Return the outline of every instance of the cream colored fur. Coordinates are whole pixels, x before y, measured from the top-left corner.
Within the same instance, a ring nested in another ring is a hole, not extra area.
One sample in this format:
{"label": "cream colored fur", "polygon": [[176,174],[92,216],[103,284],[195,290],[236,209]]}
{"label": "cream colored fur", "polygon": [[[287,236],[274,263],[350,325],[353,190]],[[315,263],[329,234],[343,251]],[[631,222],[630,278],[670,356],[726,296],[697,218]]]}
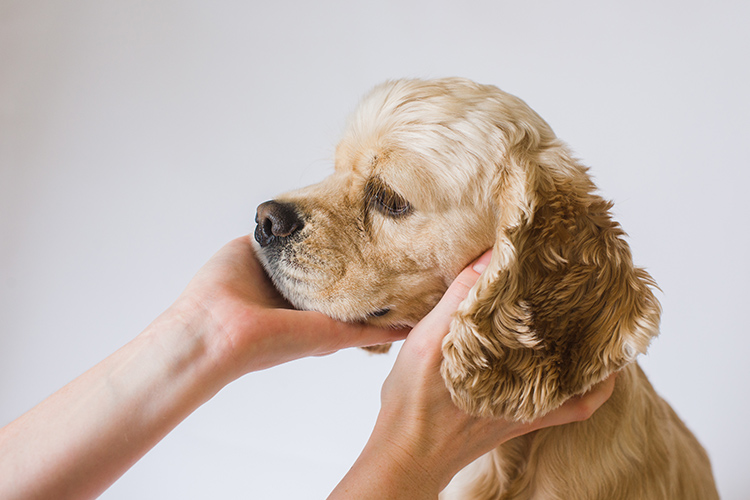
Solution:
{"label": "cream colored fur", "polygon": [[531,421],[619,370],[614,396],[587,421],[539,431],[508,442],[462,472],[446,494],[459,499],[718,499],[707,454],[666,403],[655,393],[635,361],[658,332],[660,307],[651,290],[656,285],[645,271],[634,266],[622,229],[610,216],[611,204],[598,196],[586,170],[535,112],[519,99],[492,87],[460,79],[390,81],[376,88],[359,104],[336,151],[335,172],[321,183],[282,196],[277,200],[292,207],[303,223],[300,230],[258,251],[277,288],[297,307],[318,310],[340,319],[386,325],[413,325],[428,312],[461,269],[487,247],[494,247],[491,263],[460,308],[445,340],[442,373],[456,405],[473,414]]}

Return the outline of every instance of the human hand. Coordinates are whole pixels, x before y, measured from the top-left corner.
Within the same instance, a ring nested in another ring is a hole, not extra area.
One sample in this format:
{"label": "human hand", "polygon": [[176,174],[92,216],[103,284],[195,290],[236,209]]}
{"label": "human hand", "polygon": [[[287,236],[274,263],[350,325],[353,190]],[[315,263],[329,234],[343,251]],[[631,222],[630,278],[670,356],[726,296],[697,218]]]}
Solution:
{"label": "human hand", "polygon": [[[380,414],[371,437],[357,462],[331,497],[341,494],[369,499],[367,491],[375,491],[383,498],[435,498],[457,472],[477,458],[510,439],[538,429],[587,419],[608,399],[614,389],[615,377],[610,377],[585,395],[573,398],[557,409],[536,421],[523,423],[494,418],[481,418],[469,416],[454,405],[440,373],[442,339],[448,332],[453,313],[477,280],[481,271],[489,260],[489,252],[458,276],[435,308],[415,326],[402,346],[395,364],[382,389]],[[378,481],[378,489],[368,490],[367,481]],[[383,485],[394,490],[384,493]]]}
{"label": "human hand", "polygon": [[271,285],[257,260],[249,236],[231,241],[207,262],[174,304],[134,339],[12,423],[0,429],[0,498],[95,498],[193,411],[233,380],[250,371],[262,369],[304,356],[325,354],[346,347],[392,342],[404,337],[407,332],[340,323],[317,313],[292,310]]}
{"label": "human hand", "polygon": [[249,372],[263,369],[306,356],[328,354],[347,347],[358,347],[388,343],[405,338],[407,330],[384,329],[366,325],[342,323],[317,312],[294,310],[274,288],[257,258],[249,236],[234,239],[216,253],[199,271],[167,314],[182,321],[188,328],[206,337],[209,346],[218,356],[217,364],[231,371],[231,377],[236,378]]}

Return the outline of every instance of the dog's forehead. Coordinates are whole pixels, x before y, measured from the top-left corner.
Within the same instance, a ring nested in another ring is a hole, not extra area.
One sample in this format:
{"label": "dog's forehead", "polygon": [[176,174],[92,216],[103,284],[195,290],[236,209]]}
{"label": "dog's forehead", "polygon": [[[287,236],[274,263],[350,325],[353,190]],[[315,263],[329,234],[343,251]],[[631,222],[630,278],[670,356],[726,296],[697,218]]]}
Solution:
{"label": "dog's forehead", "polygon": [[471,188],[472,175],[465,175],[460,171],[467,166],[448,165],[435,158],[429,158],[397,145],[385,143],[368,147],[356,147],[346,141],[342,141],[336,149],[336,171],[338,175],[347,177],[350,194],[355,195],[362,190],[368,180],[376,178],[407,199],[411,204],[425,208],[435,208],[447,204],[458,204]]}
{"label": "dog's forehead", "polygon": [[456,78],[433,82],[421,81],[394,81],[378,86],[365,97],[349,120],[343,137],[336,151],[336,171],[355,177],[354,185],[376,175],[415,204],[423,198],[425,203],[458,203],[469,200],[473,202],[489,184],[503,160],[503,133],[496,124],[497,112],[496,100],[502,94],[498,89],[480,86]]}
{"label": "dog's forehead", "polygon": [[402,129],[388,135],[380,134],[371,137],[345,136],[336,149],[335,168],[337,174],[348,176],[350,190],[356,191],[374,176],[384,182],[416,206],[437,208],[448,204],[455,205],[468,202],[474,204],[488,187],[496,169],[497,159],[472,149],[470,144],[431,137],[428,130],[417,128],[411,130]]}

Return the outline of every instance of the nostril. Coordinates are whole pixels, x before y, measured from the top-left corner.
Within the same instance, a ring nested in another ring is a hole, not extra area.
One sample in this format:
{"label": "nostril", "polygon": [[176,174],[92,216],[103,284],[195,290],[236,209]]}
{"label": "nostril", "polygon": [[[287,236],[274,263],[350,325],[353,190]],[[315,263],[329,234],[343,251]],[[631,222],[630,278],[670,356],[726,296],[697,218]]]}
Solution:
{"label": "nostril", "polygon": [[268,218],[261,221],[262,231],[262,233],[266,235],[271,236],[273,235],[273,224],[270,218]]}
{"label": "nostril", "polygon": [[258,225],[255,232],[255,238],[261,246],[265,246],[281,238],[287,237],[295,233],[304,226],[293,204],[277,202],[272,200],[264,203],[258,207],[255,219]]}

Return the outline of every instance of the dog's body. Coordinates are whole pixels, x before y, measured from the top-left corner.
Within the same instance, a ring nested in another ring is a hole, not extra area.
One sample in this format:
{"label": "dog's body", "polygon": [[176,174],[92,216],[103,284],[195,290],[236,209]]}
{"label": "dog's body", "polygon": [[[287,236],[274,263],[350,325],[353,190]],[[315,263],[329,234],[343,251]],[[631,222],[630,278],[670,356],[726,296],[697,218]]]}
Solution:
{"label": "dog's body", "polygon": [[520,100],[495,88],[459,79],[390,81],[371,92],[357,110],[336,153],[336,172],[326,180],[259,206],[257,236],[260,257],[277,287],[296,307],[317,310],[344,321],[364,321],[381,325],[413,325],[428,312],[461,269],[486,248],[494,246],[491,263],[457,313],[443,347],[442,373],[455,403],[469,413],[527,421],[541,416],[619,370],[615,393],[588,421],[538,431],[512,440],[468,467],[444,494],[463,499],[718,499],[707,454],[666,403],[655,393],[635,361],[658,332],[660,308],[650,288],[655,285],[646,272],[634,266],[620,226],[610,218],[610,204],[599,197],[587,173],[539,116]]}
{"label": "dog's body", "polygon": [[511,440],[477,461],[459,474],[441,497],[446,500],[485,499],[600,499],[605,500],[718,499],[708,458],[701,446],[668,404],[656,394],[637,363],[631,363],[618,373],[614,394],[589,420],[545,429]]}

